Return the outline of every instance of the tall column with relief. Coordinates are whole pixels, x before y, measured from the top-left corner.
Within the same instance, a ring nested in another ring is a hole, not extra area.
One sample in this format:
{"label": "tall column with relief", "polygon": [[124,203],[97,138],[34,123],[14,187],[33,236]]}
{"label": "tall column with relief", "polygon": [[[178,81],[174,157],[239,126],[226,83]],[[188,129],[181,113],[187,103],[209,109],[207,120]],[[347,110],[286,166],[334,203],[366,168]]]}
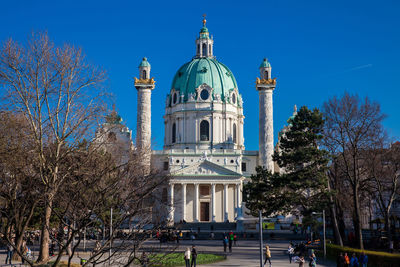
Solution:
{"label": "tall column with relief", "polygon": [[155,87],[155,83],[154,78],[150,78],[150,74],[151,66],[146,57],[145,56],[139,66],[139,79],[135,77],[134,79],[135,81],[134,83],[138,93],[137,96],[137,124],[136,143],[136,147],[139,153],[142,153],[144,170],[147,172],[150,170],[151,158],[151,92]]}
{"label": "tall column with relief", "polygon": [[276,86],[276,78],[272,79],[271,76],[271,66],[267,59],[264,59],[259,68],[261,77],[256,79],[256,88],[259,93],[259,160],[258,164],[266,168],[272,172],[274,171],[274,166],[273,162],[272,157],[274,151],[273,134],[273,92]]}

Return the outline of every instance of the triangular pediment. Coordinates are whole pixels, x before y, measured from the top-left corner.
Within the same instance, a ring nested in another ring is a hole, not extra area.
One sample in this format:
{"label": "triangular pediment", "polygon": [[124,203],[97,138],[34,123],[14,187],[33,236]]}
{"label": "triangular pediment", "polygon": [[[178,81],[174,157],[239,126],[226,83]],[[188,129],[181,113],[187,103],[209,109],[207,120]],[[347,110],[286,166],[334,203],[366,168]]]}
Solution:
{"label": "triangular pediment", "polygon": [[204,160],[204,161],[185,167],[171,174],[174,176],[238,176],[242,176],[242,174],[236,172],[216,164],[207,160]]}

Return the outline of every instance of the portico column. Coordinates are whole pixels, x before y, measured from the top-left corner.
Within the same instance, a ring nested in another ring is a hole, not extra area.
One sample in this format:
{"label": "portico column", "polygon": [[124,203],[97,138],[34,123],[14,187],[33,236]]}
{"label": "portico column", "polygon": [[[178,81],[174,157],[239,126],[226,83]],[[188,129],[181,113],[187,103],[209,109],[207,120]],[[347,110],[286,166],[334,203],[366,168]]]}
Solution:
{"label": "portico column", "polygon": [[212,218],[212,222],[215,222],[216,215],[215,212],[215,185],[213,182],[211,185],[211,208]]}
{"label": "portico column", "polygon": [[182,184],[182,220],[186,220],[186,184]]}
{"label": "portico column", "polygon": [[195,183],[194,186],[195,191],[194,198],[194,221],[197,222],[199,221],[199,215],[198,217],[199,213],[199,184]]}
{"label": "portico column", "polygon": [[242,208],[241,191],[241,184],[239,183],[237,184],[236,185],[236,205],[237,205],[236,209],[237,217],[236,219],[242,219]]}
{"label": "portico column", "polygon": [[170,200],[169,207],[169,221],[173,223],[174,221],[174,184],[171,183],[170,185],[169,192],[169,202]]}
{"label": "portico column", "polygon": [[228,219],[228,194],[227,196],[228,192],[228,184],[224,184],[224,221],[227,221]]}

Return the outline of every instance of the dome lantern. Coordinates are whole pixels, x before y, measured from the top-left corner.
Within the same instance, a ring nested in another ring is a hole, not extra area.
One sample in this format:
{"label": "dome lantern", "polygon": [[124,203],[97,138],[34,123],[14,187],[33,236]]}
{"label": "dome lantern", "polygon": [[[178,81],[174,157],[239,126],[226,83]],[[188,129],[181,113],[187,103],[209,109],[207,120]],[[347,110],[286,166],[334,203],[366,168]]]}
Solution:
{"label": "dome lantern", "polygon": [[213,57],[213,39],[209,37],[209,32],[206,26],[206,18],[205,20],[206,15],[204,13],[203,18],[203,26],[200,31],[198,40],[197,38],[196,41],[196,46],[197,48],[196,53],[196,57],[199,58],[208,58]]}

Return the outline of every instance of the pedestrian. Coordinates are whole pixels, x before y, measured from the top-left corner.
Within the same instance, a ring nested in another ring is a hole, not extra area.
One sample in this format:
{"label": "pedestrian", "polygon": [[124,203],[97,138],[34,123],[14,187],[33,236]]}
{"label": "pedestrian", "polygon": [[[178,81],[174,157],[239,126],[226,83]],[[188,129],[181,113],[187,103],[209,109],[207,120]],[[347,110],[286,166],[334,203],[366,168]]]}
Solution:
{"label": "pedestrian", "polygon": [[304,267],[305,261],[304,256],[300,256],[299,261],[299,267]]}
{"label": "pedestrian", "polygon": [[316,257],[314,253],[312,253],[312,255],[310,257],[310,261],[309,266],[312,267],[316,267]]}
{"label": "pedestrian", "polygon": [[6,265],[7,263],[11,265],[12,263],[12,258],[14,249],[12,245],[8,243],[7,246],[7,254],[5,262]]}
{"label": "pedestrian", "polygon": [[358,267],[359,265],[358,259],[357,258],[355,254],[356,253],[353,253],[351,258],[350,261],[350,267]]}
{"label": "pedestrian", "polygon": [[191,267],[196,267],[197,253],[196,247],[193,244],[191,254],[192,258],[191,263]]}
{"label": "pedestrian", "polygon": [[347,267],[351,266],[350,265],[350,259],[347,254],[346,252],[344,255],[345,262],[344,266]]}
{"label": "pedestrian", "polygon": [[288,252],[289,260],[290,264],[292,262],[292,258],[294,254],[294,249],[290,244],[288,247]]}
{"label": "pedestrian", "polygon": [[191,252],[189,247],[187,247],[185,252],[184,255],[184,256],[186,267],[190,267],[190,264]]}
{"label": "pedestrian", "polygon": [[389,243],[389,252],[392,253],[394,252],[394,242],[392,239]]}
{"label": "pedestrian", "polygon": [[366,252],[362,252],[360,256],[359,262],[361,267],[367,267],[368,260],[368,256],[364,253]]}
{"label": "pedestrian", "polygon": [[223,240],[224,251],[225,253],[227,248],[228,242],[228,238],[226,235]]}
{"label": "pedestrian", "polygon": [[231,239],[230,237],[228,241],[229,245],[229,252],[232,253],[232,250],[233,238]]}
{"label": "pedestrian", "polygon": [[214,232],[211,232],[210,234],[210,238],[213,240],[215,235]]}
{"label": "pedestrian", "polygon": [[340,253],[337,258],[337,267],[344,267],[345,265],[345,259],[343,255],[343,253]]}
{"label": "pedestrian", "polygon": [[266,249],[265,254],[265,256],[264,267],[265,265],[267,262],[267,261],[269,262],[269,266],[271,266],[271,259],[270,261],[271,257],[271,253],[268,245],[266,245],[265,248]]}

